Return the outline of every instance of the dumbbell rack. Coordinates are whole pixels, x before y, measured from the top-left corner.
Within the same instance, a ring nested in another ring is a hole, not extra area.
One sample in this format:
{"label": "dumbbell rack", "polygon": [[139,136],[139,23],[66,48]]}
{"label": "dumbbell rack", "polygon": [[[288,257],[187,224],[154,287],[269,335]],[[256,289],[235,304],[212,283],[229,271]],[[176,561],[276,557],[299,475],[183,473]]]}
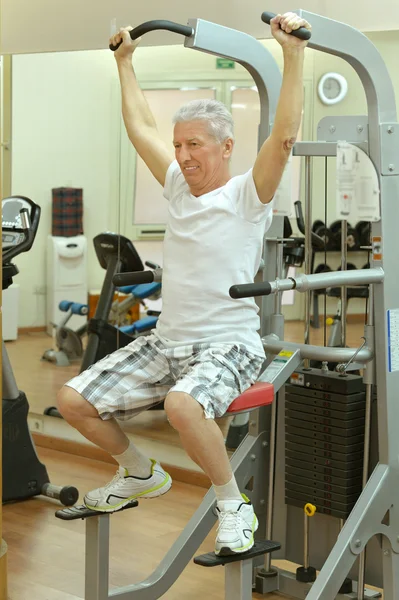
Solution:
{"label": "dumbbell rack", "polygon": [[[320,325],[319,296],[326,292],[323,290],[315,290],[312,292],[313,308],[313,319],[310,321],[313,328],[318,329]],[[329,253],[341,253],[341,251],[334,248],[328,249],[328,245],[326,250],[316,248],[312,248],[311,269],[311,273],[326,272],[319,268],[322,266],[321,262],[315,270],[316,254],[321,253]],[[357,286],[359,287],[347,288],[347,301],[354,298],[363,299],[368,298],[368,286]],[[341,296],[341,292],[340,288],[332,288],[327,292],[327,296],[330,297],[339,299]],[[347,249],[349,253],[362,253],[366,251],[368,254],[368,251],[361,249],[357,244],[353,247],[348,247]],[[356,268],[355,265],[347,264],[347,269]],[[361,268],[367,268],[366,265],[369,266],[369,259]]]}

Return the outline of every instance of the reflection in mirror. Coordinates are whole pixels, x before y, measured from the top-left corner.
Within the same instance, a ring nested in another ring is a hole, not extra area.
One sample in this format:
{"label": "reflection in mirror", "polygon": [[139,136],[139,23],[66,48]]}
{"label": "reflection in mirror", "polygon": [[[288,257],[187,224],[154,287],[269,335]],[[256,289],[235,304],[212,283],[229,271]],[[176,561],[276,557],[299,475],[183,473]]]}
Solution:
{"label": "reflection in mirror", "polygon": [[[27,196],[40,205],[42,212],[38,233],[31,250],[15,259],[19,272],[12,287],[6,292],[3,307],[3,324],[15,322],[20,330],[17,341],[17,326],[6,332],[7,346],[20,389],[30,389],[29,399],[31,413],[42,415],[45,408],[54,404],[57,390],[78,371],[84,335],[78,331],[87,323],[87,311],[92,309],[105,275],[96,255],[93,240],[100,232],[116,229],[119,200],[118,186],[120,133],[120,116],[118,112],[117,75],[113,55],[106,51],[22,55],[12,57],[12,94],[9,99],[9,120],[12,127],[10,193]],[[51,349],[58,351],[61,344],[67,349],[67,359],[60,351],[58,364],[41,358]],[[73,311],[64,305],[74,303]],[[62,300],[64,310],[59,310]],[[84,306],[78,310],[77,303]]]}

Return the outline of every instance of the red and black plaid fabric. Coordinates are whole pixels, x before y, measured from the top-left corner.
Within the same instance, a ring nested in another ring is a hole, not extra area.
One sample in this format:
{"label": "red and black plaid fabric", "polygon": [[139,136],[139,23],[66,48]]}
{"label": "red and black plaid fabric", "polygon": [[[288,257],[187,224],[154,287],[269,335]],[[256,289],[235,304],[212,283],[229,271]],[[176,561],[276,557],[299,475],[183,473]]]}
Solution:
{"label": "red and black plaid fabric", "polygon": [[70,237],[83,234],[83,190],[80,188],[70,188],[63,187],[52,189],[52,236]]}

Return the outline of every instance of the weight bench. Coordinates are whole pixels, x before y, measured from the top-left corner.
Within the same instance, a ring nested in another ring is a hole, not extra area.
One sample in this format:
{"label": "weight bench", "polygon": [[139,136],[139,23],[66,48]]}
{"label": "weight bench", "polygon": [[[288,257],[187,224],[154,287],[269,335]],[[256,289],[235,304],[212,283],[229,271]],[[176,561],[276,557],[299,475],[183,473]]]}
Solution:
{"label": "weight bench", "polygon": [[[124,600],[155,600],[161,597],[175,582],[212,528],[216,521],[214,510],[215,496],[211,487],[198,509],[155,571],[144,582],[109,592],[109,518],[112,513],[99,513],[81,505],[57,511],[55,516],[64,520],[86,519],[85,586],[85,600],[108,600],[112,598],[120,598]],[[264,516],[266,496],[260,488],[267,478],[264,473],[269,469],[268,461],[269,437],[265,427],[260,426],[262,419],[250,422],[250,431],[231,459],[232,467],[241,488],[252,481],[252,489],[245,494],[259,494],[253,505],[259,521],[258,535],[266,529]],[[237,555],[218,557],[212,552],[195,558],[194,563],[207,567],[221,565],[225,565],[225,600],[248,600],[252,599],[253,563],[254,558],[280,549],[280,544],[271,541],[256,539],[254,547],[245,553]],[[226,414],[230,415],[257,410],[263,411],[272,405],[274,397],[274,384],[260,382],[255,384],[234,400]],[[116,512],[138,506],[137,500],[133,500],[125,507]]]}

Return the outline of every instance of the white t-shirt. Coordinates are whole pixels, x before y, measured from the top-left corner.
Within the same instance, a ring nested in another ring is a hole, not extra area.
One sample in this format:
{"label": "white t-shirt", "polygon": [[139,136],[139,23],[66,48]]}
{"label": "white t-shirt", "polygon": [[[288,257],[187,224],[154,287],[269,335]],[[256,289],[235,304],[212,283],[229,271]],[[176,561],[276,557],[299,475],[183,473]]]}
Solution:
{"label": "white t-shirt", "polygon": [[263,238],[272,221],[272,204],[262,204],[257,194],[251,170],[245,174],[231,178],[226,185],[198,197],[192,195],[178,164],[175,160],[167,171],[163,196],[169,201],[169,216],[164,241],[162,292],[162,312],[154,332],[165,344],[174,346],[201,342],[214,343],[243,343],[249,351],[264,357],[263,347],[258,331],[260,327],[259,310],[254,298],[232,299],[229,295],[229,288],[235,284],[252,283],[258,270],[262,254]]}

